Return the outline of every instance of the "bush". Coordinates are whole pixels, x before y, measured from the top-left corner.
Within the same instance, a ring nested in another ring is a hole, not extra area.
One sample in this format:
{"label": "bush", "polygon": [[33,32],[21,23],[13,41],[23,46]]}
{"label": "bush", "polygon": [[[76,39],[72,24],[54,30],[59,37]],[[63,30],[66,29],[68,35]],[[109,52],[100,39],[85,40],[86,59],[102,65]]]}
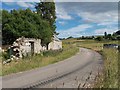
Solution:
{"label": "bush", "polygon": [[48,51],[44,51],[43,54],[43,56],[55,56],[62,52],[64,50],[61,49],[59,50],[53,50],[55,51],[52,50]]}
{"label": "bush", "polygon": [[6,51],[7,52],[2,52],[2,61],[4,61],[10,58],[8,52]]}
{"label": "bush", "polygon": [[94,39],[98,41],[103,41],[103,37],[99,37],[101,36],[98,37]]}

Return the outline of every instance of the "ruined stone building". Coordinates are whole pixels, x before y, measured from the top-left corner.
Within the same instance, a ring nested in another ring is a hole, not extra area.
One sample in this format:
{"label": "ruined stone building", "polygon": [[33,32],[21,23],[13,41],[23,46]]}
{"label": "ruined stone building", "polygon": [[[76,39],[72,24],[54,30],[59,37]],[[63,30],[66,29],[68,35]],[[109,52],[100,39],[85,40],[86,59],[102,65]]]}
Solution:
{"label": "ruined stone building", "polygon": [[21,37],[23,38],[18,38],[13,44],[13,45],[9,47],[9,51],[10,55],[13,55],[20,58],[24,56],[26,56],[30,54],[30,55],[33,54],[37,53],[37,54],[41,52],[43,49],[43,47],[41,45],[41,39],[27,38]]}
{"label": "ruined stone building", "polygon": [[48,46],[48,50],[55,50],[62,49],[62,43],[56,35],[54,35],[53,38],[52,42],[50,42]]}
{"label": "ruined stone building", "polygon": [[[14,42],[12,46],[9,47],[9,54],[10,56],[14,56],[18,58],[21,58],[28,55],[38,54],[42,52],[40,51],[45,51],[46,49],[47,51],[46,46],[42,46],[41,43],[41,39],[28,38],[22,37],[20,38],[19,38]],[[62,42],[58,39],[56,35],[54,35],[52,42],[50,42],[48,46],[48,50],[55,50],[62,49]]]}

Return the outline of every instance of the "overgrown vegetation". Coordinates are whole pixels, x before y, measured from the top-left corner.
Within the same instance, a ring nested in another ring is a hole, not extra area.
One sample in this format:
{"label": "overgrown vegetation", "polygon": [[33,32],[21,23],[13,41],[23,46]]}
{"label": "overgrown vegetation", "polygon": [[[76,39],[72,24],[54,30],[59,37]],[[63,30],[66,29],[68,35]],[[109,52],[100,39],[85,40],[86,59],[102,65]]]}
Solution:
{"label": "overgrown vegetation", "polygon": [[2,54],[2,62],[10,58],[10,56],[7,51],[3,51],[5,52],[2,52],[1,56]]}
{"label": "overgrown vegetation", "polygon": [[2,53],[0,53],[0,77],[2,74]]}
{"label": "overgrown vegetation", "polygon": [[112,88],[119,88],[119,68],[118,63],[119,63],[118,59],[119,61],[118,57],[118,53],[119,54],[117,50],[115,49],[104,49],[102,52],[103,57],[104,55],[104,71],[103,72],[97,80],[97,84],[96,82],[94,86],[96,88],[109,88],[107,89]]}
{"label": "overgrown vegetation", "polygon": [[2,75],[9,75],[7,74],[15,73],[28,70],[35,69],[35,68],[42,67],[47,65],[52,64],[56,62],[58,62],[65,59],[70,57],[74,55],[79,51],[78,47],[75,47],[74,44],[70,44],[63,42],[63,48],[62,50],[54,51],[47,51],[40,54],[36,55],[33,57],[26,58],[22,60],[16,61],[12,61],[12,62],[5,65],[3,65],[3,68]]}
{"label": "overgrown vegetation", "polygon": [[62,49],[58,50],[56,50],[52,51],[54,50],[45,51],[42,53],[40,53],[44,56],[55,56],[59,54],[64,50]]}
{"label": "overgrown vegetation", "polygon": [[105,57],[104,64],[104,70],[103,83],[102,82],[103,88],[118,88],[118,78],[119,80],[118,75],[118,51],[115,49],[104,49],[103,51],[104,59]]}

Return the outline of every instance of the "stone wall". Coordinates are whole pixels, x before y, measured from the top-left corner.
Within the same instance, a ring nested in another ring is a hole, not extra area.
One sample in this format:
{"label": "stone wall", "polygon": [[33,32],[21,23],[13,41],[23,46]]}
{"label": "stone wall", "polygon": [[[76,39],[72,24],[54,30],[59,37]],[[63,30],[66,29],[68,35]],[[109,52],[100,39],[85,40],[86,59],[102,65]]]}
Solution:
{"label": "stone wall", "polygon": [[0,54],[2,52],[2,48],[0,46]]}
{"label": "stone wall", "polygon": [[35,39],[34,46],[34,53],[41,53],[39,52],[43,51],[43,47],[41,45],[41,41],[42,40],[38,39],[36,41]]}
{"label": "stone wall", "polygon": [[13,44],[10,48],[9,46],[9,51],[10,55],[13,55],[19,58],[29,55],[36,54],[37,53],[38,54],[42,51],[43,47],[41,45],[41,40],[39,39],[30,38],[26,38],[22,37],[22,38],[17,39]]}
{"label": "stone wall", "polygon": [[52,43],[51,41],[48,45],[48,50],[57,50],[62,49],[62,41],[60,41],[58,37],[54,34],[53,37]]}
{"label": "stone wall", "polygon": [[55,50],[62,49],[62,42],[61,41],[57,41],[53,40],[55,41],[50,42],[48,46],[48,50]]}

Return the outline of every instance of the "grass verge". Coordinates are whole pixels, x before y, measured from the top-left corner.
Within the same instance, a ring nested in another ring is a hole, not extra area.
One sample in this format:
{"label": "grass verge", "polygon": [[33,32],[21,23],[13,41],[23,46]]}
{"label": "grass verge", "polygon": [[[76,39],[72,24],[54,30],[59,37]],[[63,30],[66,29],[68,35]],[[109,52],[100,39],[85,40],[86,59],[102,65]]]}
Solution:
{"label": "grass verge", "polygon": [[104,57],[104,71],[100,78],[98,78],[98,80],[96,84],[95,85],[96,88],[102,88],[100,87],[105,88],[118,88],[118,82],[119,84],[118,79],[119,79],[118,74],[118,51],[115,49],[104,49],[102,50],[102,54]]}

